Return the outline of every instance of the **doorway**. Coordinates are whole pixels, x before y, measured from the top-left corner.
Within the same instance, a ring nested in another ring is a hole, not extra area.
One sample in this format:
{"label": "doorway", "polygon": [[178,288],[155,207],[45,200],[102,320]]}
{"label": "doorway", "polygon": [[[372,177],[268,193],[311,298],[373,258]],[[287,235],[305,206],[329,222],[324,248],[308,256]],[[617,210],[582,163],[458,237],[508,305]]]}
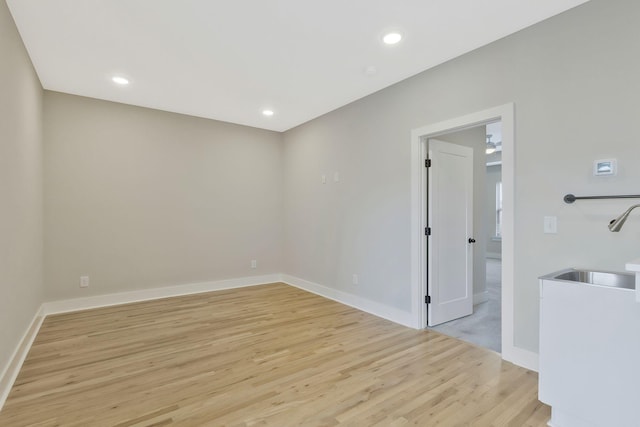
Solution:
{"label": "doorway", "polygon": [[[433,322],[434,313],[441,309],[435,304],[433,296],[427,308],[428,324],[431,329],[497,352],[501,353],[501,236],[502,202],[501,155],[501,122],[495,122],[445,134],[427,141],[428,153],[432,155],[432,144],[440,140],[472,151],[475,161],[466,167],[472,183],[469,192],[475,194],[470,201],[471,208],[465,211],[470,218],[466,236],[453,236],[462,250],[466,249],[470,260],[443,249],[441,244],[435,237],[440,233],[434,232],[427,240],[427,256],[429,260],[436,259],[448,269],[461,273],[470,265],[472,270],[470,274],[472,286],[467,294],[468,313],[459,312],[447,317],[440,316],[441,322]],[[434,288],[449,288],[461,296],[462,282],[457,276],[442,277],[432,274],[433,265],[427,265],[427,288],[430,295]],[[451,204],[444,208],[440,215],[455,218],[464,211],[462,207]],[[446,186],[434,187],[430,178],[438,173],[433,166],[428,173],[427,192],[450,191]],[[430,204],[433,197],[430,193],[427,198],[428,224],[435,224],[434,209]],[[448,180],[461,180],[460,171],[450,171],[456,175],[452,178],[445,176]],[[449,224],[460,232],[464,224]],[[458,189],[458,198],[463,196]]]}
{"label": "doorway", "polygon": [[425,303],[426,287],[426,242],[424,231],[426,226],[426,202],[425,198],[426,176],[424,164],[426,139],[459,130],[497,121],[502,121],[502,194],[503,198],[502,221],[502,261],[501,272],[502,282],[501,315],[502,336],[501,340],[502,358],[522,366],[535,368],[534,357],[527,352],[514,346],[514,304],[513,300],[514,282],[514,151],[515,147],[514,134],[515,117],[513,102],[500,106],[431,124],[412,130],[411,149],[411,242],[412,324],[417,328],[425,328],[427,324],[427,307]]}

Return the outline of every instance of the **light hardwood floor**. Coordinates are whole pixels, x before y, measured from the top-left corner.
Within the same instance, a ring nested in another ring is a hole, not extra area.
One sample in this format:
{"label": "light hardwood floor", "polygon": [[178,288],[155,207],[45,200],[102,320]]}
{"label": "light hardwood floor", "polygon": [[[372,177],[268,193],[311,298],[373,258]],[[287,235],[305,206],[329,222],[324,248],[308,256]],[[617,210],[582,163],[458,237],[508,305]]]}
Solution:
{"label": "light hardwood floor", "polygon": [[0,415],[0,426],[157,426],[171,424],[194,426],[465,426],[545,426],[551,411],[537,400],[537,374],[501,360],[499,355],[432,331],[413,330],[283,284],[260,286],[145,302],[47,317]]}

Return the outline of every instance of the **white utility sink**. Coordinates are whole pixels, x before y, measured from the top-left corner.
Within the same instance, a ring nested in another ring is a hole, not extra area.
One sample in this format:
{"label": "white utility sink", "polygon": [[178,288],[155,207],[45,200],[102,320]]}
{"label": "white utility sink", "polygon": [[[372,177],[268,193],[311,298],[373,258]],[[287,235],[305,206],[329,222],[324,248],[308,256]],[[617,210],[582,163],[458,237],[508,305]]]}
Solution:
{"label": "white utility sink", "polygon": [[555,427],[636,427],[640,425],[640,410],[638,406],[638,388],[640,384],[640,303],[636,302],[636,276],[640,274],[640,261],[636,273],[569,269],[542,276],[540,280],[540,336],[539,399],[552,407],[552,417],[549,425]]}

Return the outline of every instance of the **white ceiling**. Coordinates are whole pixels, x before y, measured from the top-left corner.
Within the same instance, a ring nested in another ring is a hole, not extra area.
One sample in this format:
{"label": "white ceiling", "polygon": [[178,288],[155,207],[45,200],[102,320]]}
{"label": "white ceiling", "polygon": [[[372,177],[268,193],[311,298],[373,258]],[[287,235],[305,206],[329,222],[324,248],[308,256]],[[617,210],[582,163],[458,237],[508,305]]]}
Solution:
{"label": "white ceiling", "polygon": [[[279,131],[284,131],[406,78],[585,2],[580,0],[172,0],[6,0],[44,88],[57,91],[186,114]],[[405,38],[395,46],[384,46],[380,38],[387,30],[400,30]],[[109,78],[116,73],[127,76],[133,83],[126,87],[116,87]],[[265,107],[274,110],[276,115],[268,118],[260,114]],[[365,73],[366,67],[375,67],[375,74]]]}

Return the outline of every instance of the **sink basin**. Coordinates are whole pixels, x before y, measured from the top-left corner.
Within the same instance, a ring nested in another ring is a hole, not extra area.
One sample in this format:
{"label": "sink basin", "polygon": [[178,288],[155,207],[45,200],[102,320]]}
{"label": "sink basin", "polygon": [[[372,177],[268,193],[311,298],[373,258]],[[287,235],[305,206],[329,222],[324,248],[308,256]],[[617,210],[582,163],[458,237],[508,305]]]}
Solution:
{"label": "sink basin", "polygon": [[542,279],[561,280],[575,282],[585,283],[602,286],[629,289],[635,289],[635,276],[633,273],[611,272],[585,270],[571,269],[566,269],[540,278]]}

